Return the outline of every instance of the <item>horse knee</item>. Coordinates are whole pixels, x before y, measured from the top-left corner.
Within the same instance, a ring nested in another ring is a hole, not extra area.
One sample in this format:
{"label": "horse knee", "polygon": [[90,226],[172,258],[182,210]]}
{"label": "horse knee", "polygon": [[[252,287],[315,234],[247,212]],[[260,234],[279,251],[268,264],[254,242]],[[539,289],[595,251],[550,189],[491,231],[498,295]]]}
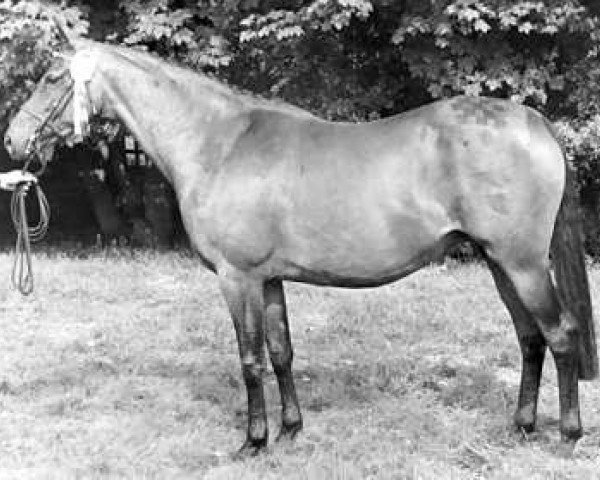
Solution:
{"label": "horse knee", "polygon": [[580,417],[578,411],[568,411],[561,419],[560,431],[561,435],[561,440],[564,442],[574,442],[581,438],[583,434]]}
{"label": "horse knee", "polygon": [[245,383],[248,388],[257,387],[261,385],[264,371],[264,366],[262,361],[256,357],[252,355],[247,355],[242,360],[242,372]]}

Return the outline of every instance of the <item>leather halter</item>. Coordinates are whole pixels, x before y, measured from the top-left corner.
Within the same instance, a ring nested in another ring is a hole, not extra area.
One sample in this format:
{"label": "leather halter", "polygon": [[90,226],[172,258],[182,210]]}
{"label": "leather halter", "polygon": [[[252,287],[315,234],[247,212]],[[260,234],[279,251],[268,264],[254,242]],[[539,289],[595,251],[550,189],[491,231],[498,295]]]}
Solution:
{"label": "leather halter", "polygon": [[50,112],[45,116],[32,111],[22,106],[21,111],[37,120],[39,124],[27,142],[25,152],[28,157],[24,169],[26,169],[33,158],[37,156],[38,160],[43,164],[41,170],[38,174],[45,169],[45,164],[40,153],[41,147],[40,139],[44,138],[45,131],[49,130],[51,135],[64,139],[65,137],[53,123],[65,109],[72,98],[74,94],[74,81],[70,79],[68,87],[58,98],[52,105]]}

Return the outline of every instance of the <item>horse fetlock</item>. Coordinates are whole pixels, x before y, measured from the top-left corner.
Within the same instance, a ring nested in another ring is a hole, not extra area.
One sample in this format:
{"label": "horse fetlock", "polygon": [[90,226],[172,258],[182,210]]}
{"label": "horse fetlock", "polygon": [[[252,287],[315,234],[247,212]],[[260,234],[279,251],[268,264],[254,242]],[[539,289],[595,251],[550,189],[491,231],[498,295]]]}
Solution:
{"label": "horse fetlock", "polygon": [[276,442],[280,442],[286,440],[293,440],[302,429],[303,427],[303,423],[301,418],[297,419],[294,421],[286,421],[284,417],[280,431],[276,439]]}
{"label": "horse fetlock", "polygon": [[233,460],[243,460],[243,459],[256,456],[262,452],[266,450],[267,444],[268,442],[266,437],[263,439],[257,439],[247,438],[242,446],[233,456]]}
{"label": "horse fetlock", "polygon": [[535,430],[536,416],[536,405],[532,403],[524,406],[517,409],[514,415],[514,423],[518,430],[521,430],[527,433],[531,433]]}
{"label": "horse fetlock", "polygon": [[268,437],[268,428],[266,418],[263,414],[255,415],[250,414],[249,420],[248,422],[247,439],[255,443],[260,443],[264,441],[265,445]]}
{"label": "horse fetlock", "polygon": [[282,422],[283,426],[293,426],[298,424],[302,425],[302,416],[299,408],[297,404],[284,405],[282,412]]}
{"label": "horse fetlock", "polygon": [[572,443],[576,441],[583,436],[583,431],[580,422],[570,422],[566,423],[561,422],[560,430],[561,438],[561,442]]}

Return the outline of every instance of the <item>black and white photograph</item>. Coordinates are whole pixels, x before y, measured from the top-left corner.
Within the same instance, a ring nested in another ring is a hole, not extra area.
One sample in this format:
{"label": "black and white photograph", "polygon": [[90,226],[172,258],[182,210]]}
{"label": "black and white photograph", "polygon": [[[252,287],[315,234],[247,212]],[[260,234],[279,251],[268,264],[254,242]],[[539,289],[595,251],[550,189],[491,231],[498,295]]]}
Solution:
{"label": "black and white photograph", "polygon": [[0,480],[55,479],[366,480],[600,480],[600,392],[597,332],[600,304],[600,1],[587,0],[0,0]]}

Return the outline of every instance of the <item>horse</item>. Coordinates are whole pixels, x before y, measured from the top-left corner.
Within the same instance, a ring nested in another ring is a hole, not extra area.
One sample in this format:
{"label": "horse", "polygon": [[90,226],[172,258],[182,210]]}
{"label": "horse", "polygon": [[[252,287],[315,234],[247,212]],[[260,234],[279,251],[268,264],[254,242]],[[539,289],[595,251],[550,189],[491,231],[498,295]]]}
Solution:
{"label": "horse", "polygon": [[533,109],[506,100],[463,96],[444,99],[389,118],[361,123],[327,121],[285,102],[263,99],[237,90],[210,77],[169,63],[143,51],[74,38],[71,47],[56,59],[9,125],[4,142],[15,162],[26,162],[34,155],[47,162],[58,142],[74,143],[87,136],[92,119],[117,119],[133,134],[174,188],[185,228],[201,262],[215,273],[235,328],[247,397],[248,419],[246,438],[238,452],[239,456],[255,455],[266,448],[268,437],[263,380],[267,349],[277,379],[281,400],[281,425],[277,440],[293,439],[304,425],[292,374],[293,357],[283,281],[351,288],[373,287],[392,282],[419,270],[456,243],[467,239],[479,246],[515,327],[522,356],[522,375],[514,420],[518,428],[529,433],[535,428],[539,386],[547,346],[554,357],[558,378],[561,444],[573,445],[582,434],[577,381],[594,379],[599,371],[590,295],[573,184],[565,157],[549,121]]}

